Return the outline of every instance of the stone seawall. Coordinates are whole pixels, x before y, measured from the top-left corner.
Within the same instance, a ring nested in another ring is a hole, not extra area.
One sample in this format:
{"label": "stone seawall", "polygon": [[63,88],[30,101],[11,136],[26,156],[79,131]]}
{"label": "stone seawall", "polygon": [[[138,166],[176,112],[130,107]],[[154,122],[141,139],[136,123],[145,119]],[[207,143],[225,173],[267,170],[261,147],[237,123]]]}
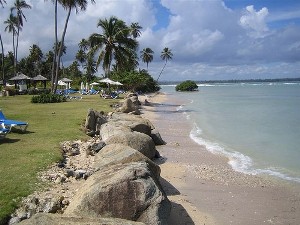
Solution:
{"label": "stone seawall", "polygon": [[[19,223],[24,224],[144,224],[150,225],[166,224],[171,211],[171,205],[160,183],[160,168],[151,160],[160,156],[155,146],[164,142],[151,122],[139,115],[138,104],[132,105],[129,100],[125,100],[124,106],[119,107],[127,113],[113,112],[108,115],[89,109],[86,117],[85,130],[92,138],[87,141],[65,141],[61,146],[64,160],[41,174],[41,178],[51,182],[51,186],[46,191],[33,193],[24,200],[22,206],[13,214],[9,224]],[[129,105],[133,107],[131,112],[126,108]]]}

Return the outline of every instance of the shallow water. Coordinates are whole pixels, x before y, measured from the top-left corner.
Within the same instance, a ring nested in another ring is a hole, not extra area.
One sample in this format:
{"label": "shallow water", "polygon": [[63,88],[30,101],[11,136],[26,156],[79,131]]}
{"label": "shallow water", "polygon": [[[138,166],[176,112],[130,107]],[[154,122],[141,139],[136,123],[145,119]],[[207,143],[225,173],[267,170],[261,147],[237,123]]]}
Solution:
{"label": "shallow water", "polygon": [[235,170],[246,173],[255,174],[259,174],[264,173],[300,183],[300,83],[252,83],[199,85],[199,92],[185,93],[175,92],[175,86],[162,86],[162,91],[181,99],[186,103],[178,108],[178,111],[184,113],[189,120],[195,125],[191,131],[190,136],[197,143],[206,145],[207,149],[216,154],[220,154],[224,155],[230,159],[229,163]]}

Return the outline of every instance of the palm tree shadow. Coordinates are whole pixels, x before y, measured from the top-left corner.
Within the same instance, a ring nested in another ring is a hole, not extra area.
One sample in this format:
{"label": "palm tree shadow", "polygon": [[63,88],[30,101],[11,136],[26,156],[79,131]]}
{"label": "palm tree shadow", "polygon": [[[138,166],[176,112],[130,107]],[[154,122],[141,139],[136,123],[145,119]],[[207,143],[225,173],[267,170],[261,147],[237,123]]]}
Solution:
{"label": "palm tree shadow", "polygon": [[7,138],[8,137],[5,138],[1,140],[0,139],[0,144],[7,143],[15,143],[21,140],[22,139],[15,139]]}

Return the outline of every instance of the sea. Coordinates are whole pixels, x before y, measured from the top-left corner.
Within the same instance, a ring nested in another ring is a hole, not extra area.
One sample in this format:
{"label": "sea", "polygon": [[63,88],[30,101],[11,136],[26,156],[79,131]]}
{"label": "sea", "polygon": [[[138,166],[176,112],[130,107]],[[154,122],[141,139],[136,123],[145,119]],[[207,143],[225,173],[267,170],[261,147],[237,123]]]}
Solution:
{"label": "sea", "polygon": [[244,173],[256,175],[259,174],[265,174],[293,182],[300,183],[300,82],[251,82],[247,83],[226,83],[198,84],[199,91],[191,92],[175,92],[175,85],[162,85],[160,90],[184,103],[177,107],[177,111],[183,115],[191,124],[190,138],[200,145],[205,145],[207,150],[214,154],[221,154],[229,159],[229,163],[234,170]]}

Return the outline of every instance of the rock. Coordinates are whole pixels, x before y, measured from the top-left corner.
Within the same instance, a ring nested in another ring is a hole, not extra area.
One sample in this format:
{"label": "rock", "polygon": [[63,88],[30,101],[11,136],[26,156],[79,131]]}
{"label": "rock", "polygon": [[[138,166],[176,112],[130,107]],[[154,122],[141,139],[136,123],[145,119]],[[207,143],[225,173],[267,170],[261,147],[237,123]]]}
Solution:
{"label": "rock", "polygon": [[101,141],[100,142],[92,144],[91,146],[91,150],[95,153],[98,153],[102,148],[106,146],[105,142]]}
{"label": "rock", "polygon": [[136,107],[138,107],[142,104],[141,103],[139,100],[137,95],[134,95],[129,98]]}
{"label": "rock", "polygon": [[115,112],[110,115],[110,117],[109,121],[131,121],[143,123],[147,124],[151,129],[151,130],[155,129],[154,125],[147,119],[146,119],[139,115],[132,115],[121,113]]}
{"label": "rock", "polygon": [[153,140],[156,146],[157,145],[165,145],[166,143],[161,137],[160,133],[156,130],[152,130],[150,135]]}
{"label": "rock", "polygon": [[106,119],[103,112],[98,112],[92,109],[89,109],[87,114],[85,123],[84,127],[88,135],[92,136],[99,133],[100,128],[102,124],[106,123]]}
{"label": "rock", "polygon": [[134,131],[135,132],[127,132],[119,133],[115,135],[113,135],[106,139],[105,142],[107,145],[112,144],[120,144],[128,146],[140,152],[144,155],[150,159],[154,158],[156,151],[155,145],[152,139],[152,138],[145,134]]}
{"label": "rock", "polygon": [[159,179],[160,173],[160,167],[147,157],[138,151],[128,146],[126,146],[119,144],[112,144],[105,146],[99,153],[95,155],[95,161],[93,165],[96,171],[103,169],[103,168],[118,164],[124,164],[132,162],[146,162],[157,179]]}
{"label": "rock", "polygon": [[117,112],[128,113],[132,113],[138,115],[140,114],[140,112],[138,108],[132,101],[130,98],[126,98],[128,99],[125,99],[122,106],[118,108],[117,107]]}
{"label": "rock", "polygon": [[131,132],[131,129],[129,127],[119,123],[117,122],[111,121],[107,123],[106,123],[101,126],[100,132],[100,136],[103,141],[105,141],[110,137],[114,135],[117,135],[122,133]]}
{"label": "rock", "polygon": [[170,203],[160,185],[149,165],[145,162],[132,162],[134,163],[123,164],[119,164],[103,168],[92,175],[77,192],[67,209],[66,208],[65,214],[82,216],[83,217],[113,217],[142,222],[148,225],[166,224],[170,213]]}
{"label": "rock", "polygon": [[69,216],[58,214],[57,214],[38,213],[31,218],[30,219],[24,220],[20,223],[18,224],[23,225],[84,225],[82,224],[91,225],[145,225],[144,223],[125,220],[124,219],[112,218],[85,218],[77,216]]}

